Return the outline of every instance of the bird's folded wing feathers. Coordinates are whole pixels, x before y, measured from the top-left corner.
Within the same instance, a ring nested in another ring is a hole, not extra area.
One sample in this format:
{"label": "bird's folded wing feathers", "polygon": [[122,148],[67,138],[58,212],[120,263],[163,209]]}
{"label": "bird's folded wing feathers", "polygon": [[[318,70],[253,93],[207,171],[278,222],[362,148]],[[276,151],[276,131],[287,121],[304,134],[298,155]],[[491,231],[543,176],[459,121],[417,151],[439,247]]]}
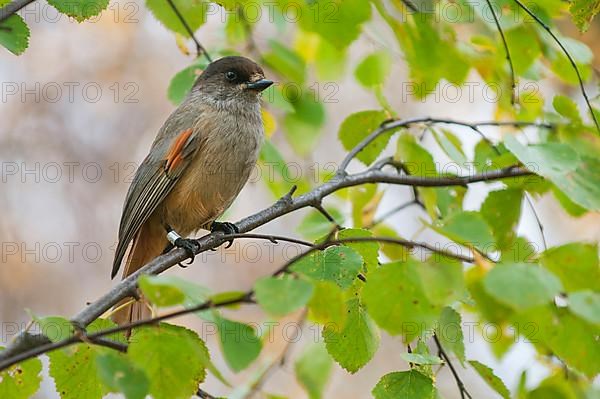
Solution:
{"label": "bird's folded wing feathers", "polygon": [[113,279],[120,267],[122,260],[129,245],[143,224],[169,193],[182,173],[190,162],[191,156],[200,144],[197,136],[191,128],[183,131],[173,138],[165,157],[157,159],[147,156],[138,169],[131,186],[127,194],[119,228],[119,239],[113,264],[111,276]]}

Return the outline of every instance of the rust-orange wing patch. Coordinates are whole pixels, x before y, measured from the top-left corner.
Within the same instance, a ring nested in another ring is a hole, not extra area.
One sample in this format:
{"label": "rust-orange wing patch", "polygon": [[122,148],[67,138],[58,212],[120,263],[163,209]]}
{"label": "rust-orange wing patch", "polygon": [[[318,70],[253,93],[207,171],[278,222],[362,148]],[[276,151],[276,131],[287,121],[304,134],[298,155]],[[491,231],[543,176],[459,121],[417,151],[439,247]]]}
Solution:
{"label": "rust-orange wing patch", "polygon": [[175,171],[181,164],[183,160],[183,150],[186,143],[192,134],[193,130],[190,128],[183,131],[176,137],[167,154],[166,159],[166,163],[165,168],[167,173],[171,173]]}

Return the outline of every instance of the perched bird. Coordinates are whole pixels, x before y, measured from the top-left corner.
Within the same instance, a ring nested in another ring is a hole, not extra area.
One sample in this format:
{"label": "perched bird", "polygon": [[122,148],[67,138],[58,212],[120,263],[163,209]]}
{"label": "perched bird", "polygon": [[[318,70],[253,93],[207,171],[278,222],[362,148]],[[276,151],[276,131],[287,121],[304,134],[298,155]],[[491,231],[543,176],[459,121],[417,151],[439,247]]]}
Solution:
{"label": "perched bird", "polygon": [[[238,231],[234,224],[214,222],[232,203],[247,181],[257,159],[264,134],[259,94],[274,82],[266,79],[260,66],[245,57],[229,56],[212,62],[197,79],[188,95],[178,108],[170,115],[158,133],[147,156],[139,166],[126,196],[120,223],[118,241],[111,276],[115,277],[129,247],[124,267],[123,278],[133,273],[154,258],[174,247],[184,247],[193,259],[195,241],[184,238],[200,229],[230,233]],[[124,305],[132,299],[126,299],[114,308],[113,320],[122,324],[148,317],[151,313],[143,300]]]}

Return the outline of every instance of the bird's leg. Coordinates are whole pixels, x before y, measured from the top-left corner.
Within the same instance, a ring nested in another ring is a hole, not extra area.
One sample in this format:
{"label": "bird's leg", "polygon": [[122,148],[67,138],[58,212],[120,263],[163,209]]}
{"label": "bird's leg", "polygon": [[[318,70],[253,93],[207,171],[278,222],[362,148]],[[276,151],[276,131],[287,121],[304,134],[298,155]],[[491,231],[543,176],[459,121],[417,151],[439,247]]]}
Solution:
{"label": "bird's leg", "polygon": [[[222,232],[227,235],[230,234],[235,234],[239,233],[239,230],[235,224],[228,222],[216,222],[216,221],[211,224],[210,229],[211,232]],[[227,242],[228,243],[226,247],[224,248],[230,248],[233,243],[233,239],[232,239]]]}
{"label": "bird's leg", "polygon": [[[184,249],[188,255],[190,259],[186,264],[187,265],[193,263],[195,257],[195,253],[198,248],[198,243],[193,239],[182,238],[179,234],[168,225],[164,225],[167,232],[167,238],[169,242],[165,249],[163,253],[170,251],[171,249],[175,247]],[[184,268],[188,266],[185,266],[179,262],[179,266]]]}

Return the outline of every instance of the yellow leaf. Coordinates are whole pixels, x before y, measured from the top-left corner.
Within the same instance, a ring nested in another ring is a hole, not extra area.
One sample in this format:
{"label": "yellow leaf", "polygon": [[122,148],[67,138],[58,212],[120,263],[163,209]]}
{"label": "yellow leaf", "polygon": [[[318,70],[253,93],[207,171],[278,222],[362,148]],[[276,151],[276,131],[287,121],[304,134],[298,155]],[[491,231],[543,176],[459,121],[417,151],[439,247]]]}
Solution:
{"label": "yellow leaf", "polygon": [[370,226],[372,223],[376,212],[383,196],[384,191],[378,191],[362,209],[362,226]]}
{"label": "yellow leaf", "polygon": [[306,62],[311,63],[315,61],[320,41],[320,39],[318,35],[314,33],[306,32],[299,30],[297,34],[296,33],[295,49],[302,57]]}
{"label": "yellow leaf", "polygon": [[276,121],[273,115],[268,111],[264,109],[262,109],[262,115],[266,137],[269,138],[272,136],[276,129],[277,125],[276,126]]}
{"label": "yellow leaf", "polygon": [[176,44],[179,49],[183,54],[187,56],[191,54],[186,44],[186,38],[182,35],[178,33],[175,33]]}
{"label": "yellow leaf", "polygon": [[476,266],[477,265],[486,273],[493,268],[492,262],[490,261],[486,258],[479,252],[475,249],[471,248],[475,262]]}

